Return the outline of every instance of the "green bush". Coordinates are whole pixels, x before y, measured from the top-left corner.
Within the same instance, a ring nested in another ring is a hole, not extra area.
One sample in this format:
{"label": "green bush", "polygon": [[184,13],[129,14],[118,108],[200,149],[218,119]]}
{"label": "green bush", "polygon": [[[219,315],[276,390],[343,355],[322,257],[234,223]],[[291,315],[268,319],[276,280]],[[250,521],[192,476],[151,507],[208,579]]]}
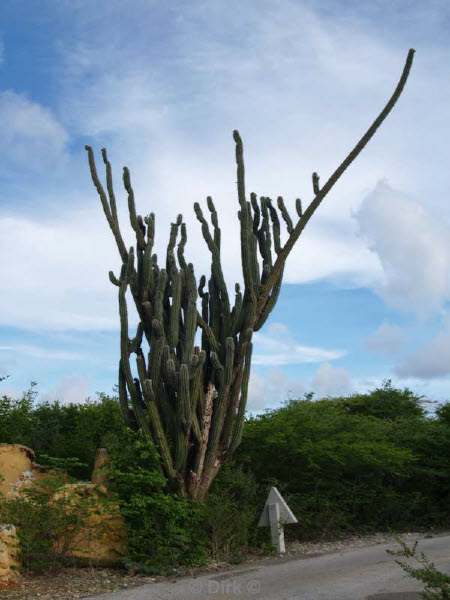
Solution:
{"label": "green bush", "polygon": [[399,556],[411,559],[415,559],[421,566],[421,568],[416,568],[403,561],[397,560],[395,562],[400,565],[409,576],[425,583],[425,588],[421,595],[424,600],[450,600],[450,575],[440,572],[422,551],[419,558],[417,554],[417,549],[418,541],[415,542],[412,548],[409,548],[407,544],[399,537],[395,537],[396,541],[402,546],[402,550],[395,551],[391,550],[386,550],[387,553],[394,556]]}
{"label": "green bush", "polygon": [[240,562],[248,552],[267,549],[270,545],[269,532],[268,528],[260,529],[257,525],[268,491],[267,486],[260,486],[249,469],[242,465],[236,465],[234,461],[224,465],[215,480],[205,501],[205,512],[204,521],[209,543],[209,550],[212,558],[234,562]]}
{"label": "green bush", "polygon": [[303,400],[292,400],[284,406],[249,419],[244,427],[243,440],[237,459],[249,463],[258,482],[276,485],[284,495],[300,523],[287,529],[287,535],[303,539],[314,539],[339,536],[350,533],[362,533],[393,528],[400,531],[415,527],[442,527],[450,522],[449,506],[450,494],[450,428],[440,421],[426,417],[420,405],[423,401],[408,390],[394,390],[388,382],[370,394],[347,398],[312,401],[310,397]]}
{"label": "green bush", "polygon": [[48,403],[49,402],[36,403],[37,392],[33,390],[37,384],[33,381],[29,390],[23,394],[22,398],[16,400],[3,396],[0,400],[0,443],[22,444],[33,449],[38,463],[44,461],[46,455],[64,459],[74,457],[79,461],[79,465],[68,465],[68,473],[78,479],[90,480],[97,448],[103,445],[102,441],[104,436],[111,432],[122,432],[125,428],[119,402],[117,397],[110,397],[100,392],[98,400],[87,399],[84,403],[63,405],[58,402]]}
{"label": "green bush", "polygon": [[127,565],[146,573],[165,573],[181,567],[202,565],[207,559],[207,545],[206,534],[203,527],[203,506],[191,501],[183,499],[167,490],[167,479],[158,470],[155,447],[143,438],[142,433],[129,430],[119,435],[110,435],[105,441],[111,459],[107,477],[112,490],[118,494],[120,508],[126,523],[129,549],[129,556],[126,561]]}

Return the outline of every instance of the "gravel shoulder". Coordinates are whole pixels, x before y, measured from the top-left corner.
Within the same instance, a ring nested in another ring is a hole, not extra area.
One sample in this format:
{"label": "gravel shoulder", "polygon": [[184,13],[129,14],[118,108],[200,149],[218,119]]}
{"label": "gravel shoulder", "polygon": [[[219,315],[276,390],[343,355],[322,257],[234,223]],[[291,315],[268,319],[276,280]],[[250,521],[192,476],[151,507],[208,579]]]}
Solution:
{"label": "gravel shoulder", "polygon": [[[173,575],[153,577],[131,574],[120,570],[70,567],[61,569],[54,573],[42,575],[30,575],[22,579],[21,583],[14,587],[0,592],[0,600],[69,600],[92,597],[103,593],[138,587],[152,582],[173,580],[186,575],[198,575],[235,569],[236,565],[216,562],[200,568],[179,571],[174,571]],[[344,552],[385,543],[395,542],[393,535],[386,532],[363,536],[351,536],[340,540],[324,542],[295,542],[287,543],[287,553],[280,558],[275,555],[264,557],[253,555],[239,565],[239,568],[257,563],[261,566],[301,558],[310,558],[338,552]],[[426,532],[414,532],[397,534],[409,544],[420,539],[450,535],[450,531],[435,530]]]}

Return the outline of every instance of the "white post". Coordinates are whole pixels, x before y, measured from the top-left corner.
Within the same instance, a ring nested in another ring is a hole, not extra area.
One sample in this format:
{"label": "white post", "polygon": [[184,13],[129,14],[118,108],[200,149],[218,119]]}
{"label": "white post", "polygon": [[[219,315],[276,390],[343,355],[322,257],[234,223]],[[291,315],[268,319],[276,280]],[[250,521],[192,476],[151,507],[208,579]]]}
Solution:
{"label": "white post", "polygon": [[279,503],[269,504],[268,509],[272,543],[276,548],[278,553],[285,553],[284,529],[280,517],[280,512]]}

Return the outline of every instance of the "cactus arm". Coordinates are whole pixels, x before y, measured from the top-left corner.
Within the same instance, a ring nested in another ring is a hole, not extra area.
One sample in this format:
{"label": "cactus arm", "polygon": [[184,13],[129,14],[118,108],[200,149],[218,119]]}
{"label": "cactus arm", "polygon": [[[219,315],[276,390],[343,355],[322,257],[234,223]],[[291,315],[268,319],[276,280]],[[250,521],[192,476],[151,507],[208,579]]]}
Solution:
{"label": "cactus arm", "polygon": [[133,378],[129,361],[129,347],[130,345],[128,335],[128,319],[126,301],[125,295],[128,281],[124,280],[119,289],[119,308],[121,327],[121,363],[124,377],[129,390],[133,409],[135,416],[139,424],[147,438],[153,440],[153,436],[147,419],[140,401],[139,394]]}
{"label": "cactus arm", "polygon": [[234,424],[235,426],[232,435],[231,441],[227,455],[232,455],[240,444],[241,440],[245,414],[248,392],[248,385],[250,373],[252,350],[253,346],[251,341],[249,341],[246,346],[245,355],[245,361],[241,392],[241,396],[237,416]]}
{"label": "cactus arm", "polygon": [[319,179],[320,179],[317,173],[315,172],[314,171],[312,175],[313,191],[314,195],[315,195],[319,194],[320,190],[319,185]]}
{"label": "cactus arm", "polygon": [[281,252],[280,234],[280,224],[276,209],[273,207],[272,202],[270,198],[266,198],[266,204],[269,211],[270,216],[272,223],[273,234],[275,251],[277,255]]}
{"label": "cactus arm", "polygon": [[310,219],[325,197],[345,171],[361,152],[370,140],[391,111],[399,98],[407,81],[412,64],[415,50],[410,48],[403,71],[397,86],[393,94],[381,112],[363,136],[340,165],[337,168],[315,197],[304,213],[292,232],[277,258],[272,270],[264,285],[258,300],[256,315],[256,320],[260,320],[259,319],[272,289],[291,250]]}
{"label": "cactus arm", "polygon": [[241,252],[242,265],[245,288],[249,291],[250,297],[250,302],[256,305],[257,300],[254,288],[254,284],[251,253],[252,251],[250,234],[253,227],[253,220],[249,211],[245,196],[245,173],[243,155],[243,145],[238,131],[234,129],[233,136],[236,146],[235,151],[236,155],[238,200],[241,208],[240,213]]}
{"label": "cactus arm", "polygon": [[152,383],[149,379],[145,379],[143,387],[144,395],[147,403],[148,411],[153,427],[154,434],[156,439],[158,449],[160,453],[164,466],[166,472],[171,479],[175,479],[176,475],[170,451],[156,404],[156,400],[153,388]]}
{"label": "cactus arm", "polygon": [[124,186],[128,194],[128,205],[129,209],[130,221],[132,227],[136,234],[137,243],[138,247],[145,249],[145,240],[144,235],[138,223],[136,212],[134,197],[134,192],[131,185],[129,169],[125,166],[123,169],[123,180]]}
{"label": "cactus arm", "polygon": [[265,306],[258,320],[253,329],[254,331],[258,331],[263,326],[274,307],[278,299],[283,277],[284,271],[284,266],[273,288]]}
{"label": "cactus arm", "polygon": [[[220,230],[218,226],[217,216],[212,199],[209,197],[207,198],[208,206],[212,216],[214,228],[214,240],[211,236],[207,222],[198,203],[194,203],[194,208],[197,218],[202,225],[202,230],[203,236],[212,255],[212,273],[215,280],[215,284],[220,291],[223,317],[225,321],[225,327],[229,329],[230,311],[230,307],[228,293],[224,278],[220,259]],[[219,241],[219,247],[216,242],[216,241]]]}
{"label": "cactus arm", "polygon": [[184,250],[187,240],[187,234],[186,227],[185,223],[181,223],[181,232],[180,241],[177,247],[177,255],[180,267],[180,268],[186,270],[187,266],[184,256]]}
{"label": "cactus arm", "polygon": [[211,214],[211,221],[214,228],[214,243],[220,255],[221,241],[221,231],[218,224],[218,217],[216,209],[211,196],[207,196],[207,205],[209,210]]}
{"label": "cactus arm", "polygon": [[241,337],[239,345],[237,349],[237,361],[238,368],[234,370],[230,388],[230,396],[225,419],[221,436],[221,444],[224,449],[229,448],[230,438],[231,434],[236,417],[236,411],[239,399],[239,395],[242,387],[242,377],[243,373],[242,369],[244,364],[248,345],[251,341],[253,330],[249,327]]}
{"label": "cactus arm", "polygon": [[293,225],[292,220],[281,196],[280,195],[277,199],[277,205],[287,226],[288,234],[291,234],[293,230]]}
{"label": "cactus arm", "polygon": [[123,263],[127,261],[128,255],[126,248],[121,235],[118,219],[115,219],[111,211],[106,195],[97,173],[93,151],[90,146],[86,145],[85,150],[87,151],[90,170],[92,180],[96,188],[100,198],[105,215],[115,238]]}
{"label": "cactus arm", "polygon": [[131,424],[130,413],[130,409],[128,405],[128,399],[127,394],[126,381],[121,359],[119,361],[119,376],[118,380],[119,396],[119,401],[123,417],[125,422],[129,427]]}

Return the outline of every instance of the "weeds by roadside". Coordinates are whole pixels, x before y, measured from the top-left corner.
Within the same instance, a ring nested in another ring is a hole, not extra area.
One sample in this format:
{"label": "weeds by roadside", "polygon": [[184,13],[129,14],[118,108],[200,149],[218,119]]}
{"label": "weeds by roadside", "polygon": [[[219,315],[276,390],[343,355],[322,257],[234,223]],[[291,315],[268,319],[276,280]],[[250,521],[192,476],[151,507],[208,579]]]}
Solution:
{"label": "weeds by roadside", "polygon": [[421,568],[416,568],[400,560],[394,561],[400,565],[409,576],[425,583],[425,588],[421,595],[424,600],[450,600],[450,575],[443,573],[437,569],[434,563],[430,561],[426,555],[422,552],[418,555],[417,550],[418,540],[416,540],[411,549],[398,535],[393,537],[401,546],[403,550],[386,550],[387,553],[393,556],[398,556],[410,559],[415,559],[421,566]]}

